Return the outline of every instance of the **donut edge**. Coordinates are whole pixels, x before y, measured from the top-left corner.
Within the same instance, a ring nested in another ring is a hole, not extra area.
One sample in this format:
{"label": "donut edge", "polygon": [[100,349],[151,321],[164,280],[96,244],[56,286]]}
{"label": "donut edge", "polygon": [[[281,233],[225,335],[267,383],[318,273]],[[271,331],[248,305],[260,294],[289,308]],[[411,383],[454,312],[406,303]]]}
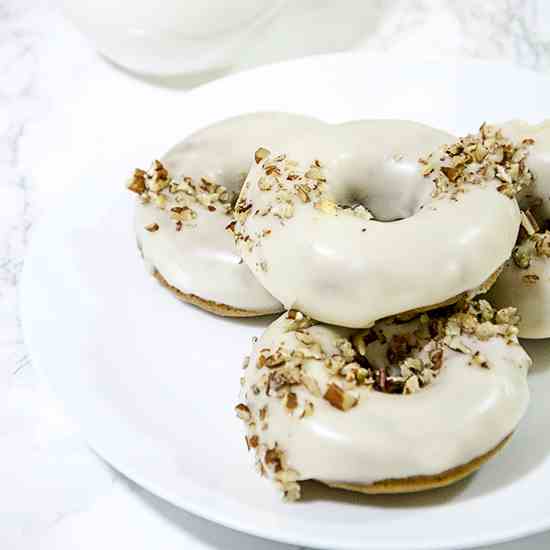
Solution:
{"label": "donut edge", "polygon": [[424,476],[413,476],[401,479],[389,479],[383,480],[367,485],[327,482],[319,480],[322,483],[332,488],[336,488],[370,495],[385,494],[400,494],[420,492],[432,489],[440,488],[448,486],[469,476],[475,472],[483,465],[494,457],[510,440],[514,432],[507,436],[495,447],[486,453],[463,465],[444,471],[439,474]]}
{"label": "donut edge", "polygon": [[[247,310],[237,308],[221,303],[205,299],[191,293],[186,293],[182,291],[168,282],[154,265],[151,272],[153,276],[159,283],[173,294],[180,300],[195,306],[208,312],[222,317],[247,318],[270,315],[279,312]],[[144,258],[142,248],[138,239],[136,243],[141,257]]]}
{"label": "donut edge", "polygon": [[465,291],[455,296],[441,302],[428,306],[424,306],[396,314],[394,317],[400,320],[408,320],[413,318],[419,314],[431,311],[435,309],[441,308],[452,305],[458,302],[462,299],[470,297],[473,295],[476,296],[486,294],[496,282],[504,267],[504,263],[496,270],[476,288],[468,291]]}
{"label": "donut edge", "polygon": [[238,317],[242,318],[249,317],[257,317],[271,314],[271,312],[263,312],[251,310],[245,310],[224,304],[202,298],[192,293],[186,293],[171,285],[158,270],[154,267],[153,276],[159,283],[170,291],[180,300],[193,305],[211,313],[221,316],[228,317]]}

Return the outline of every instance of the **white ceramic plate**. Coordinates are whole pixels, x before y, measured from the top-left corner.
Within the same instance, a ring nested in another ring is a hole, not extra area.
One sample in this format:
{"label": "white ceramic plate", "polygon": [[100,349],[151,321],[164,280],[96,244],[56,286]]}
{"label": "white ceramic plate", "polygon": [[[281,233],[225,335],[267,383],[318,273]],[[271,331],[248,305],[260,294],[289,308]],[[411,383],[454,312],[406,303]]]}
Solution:
{"label": "white ceramic plate", "polygon": [[[549,346],[545,341],[528,345],[536,363],[531,375],[532,407],[508,448],[477,475],[450,488],[412,496],[368,497],[326,489],[313,483],[306,486],[302,503],[284,504],[269,483],[257,477],[245,449],[242,427],[232,411],[238,397],[241,360],[249,350],[251,337],[260,333],[267,320],[238,321],[219,318],[177,301],[144,272],[131,227],[133,201],[121,183],[138,158],[133,146],[139,138],[129,133],[126,147],[114,147],[113,163],[94,170],[82,169],[82,186],[66,195],[63,202],[35,231],[24,273],[22,309],[25,335],[31,353],[70,412],[79,421],[92,447],[113,466],[151,491],[188,510],[234,529],[290,543],[339,549],[404,549],[465,547],[503,541],[550,527],[550,453]],[[355,55],[339,55],[313,58],[267,67],[223,79],[177,99],[179,114],[174,118],[174,100],[155,104],[157,116],[144,130],[150,142],[137,148],[143,166],[173,141],[205,124],[229,115],[262,109],[288,110],[317,115],[331,121],[365,117],[396,117],[413,119],[457,132],[474,129],[483,121],[522,117],[535,121],[549,115],[550,81],[532,74],[497,65],[405,62]]]}

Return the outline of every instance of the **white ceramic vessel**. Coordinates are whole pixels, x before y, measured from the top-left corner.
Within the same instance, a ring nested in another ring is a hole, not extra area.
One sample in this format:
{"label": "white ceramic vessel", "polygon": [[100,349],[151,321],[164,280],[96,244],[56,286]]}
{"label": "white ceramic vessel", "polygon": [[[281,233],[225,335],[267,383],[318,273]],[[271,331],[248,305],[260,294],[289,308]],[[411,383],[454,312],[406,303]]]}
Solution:
{"label": "white ceramic vessel", "polygon": [[69,18],[93,43],[101,53],[119,65],[137,72],[159,75],[179,74],[204,71],[217,68],[230,63],[245,45],[253,45],[261,36],[260,30],[282,7],[284,0],[182,0],[94,0],[61,0],[62,7]]}
{"label": "white ceramic vessel", "polygon": [[[251,351],[251,337],[260,335],[270,319],[221,319],[178,301],[144,271],[132,224],[134,201],[122,183],[131,168],[143,164],[192,131],[226,117],[258,110],[294,111],[334,122],[363,118],[397,118],[415,120],[461,135],[484,121],[523,118],[533,123],[549,116],[550,78],[499,64],[439,62],[431,63],[353,54],[315,57],[248,71],[203,86],[185,96],[123,83],[121,89],[97,89],[98,105],[114,96],[128,99],[117,104],[119,123],[105,133],[105,120],[91,109],[73,115],[79,146],[71,156],[64,149],[35,171],[52,184],[60,180],[59,163],[67,162],[68,191],[48,218],[35,226],[21,285],[23,329],[30,354],[98,454],[130,478],[164,498],[196,514],[238,530],[302,546],[348,550],[437,550],[473,547],[508,540],[550,528],[550,438],[548,434],[550,371],[549,341],[533,341],[525,344],[535,363],[529,375],[532,399],[529,409],[508,447],[474,477],[448,488],[415,495],[371,497],[336,491],[308,482],[302,502],[286,505],[268,482],[257,475],[245,447],[242,424],[235,416],[243,356]],[[137,120],[135,113],[146,103],[156,106]],[[494,82],[511,82],[495,92]]]}

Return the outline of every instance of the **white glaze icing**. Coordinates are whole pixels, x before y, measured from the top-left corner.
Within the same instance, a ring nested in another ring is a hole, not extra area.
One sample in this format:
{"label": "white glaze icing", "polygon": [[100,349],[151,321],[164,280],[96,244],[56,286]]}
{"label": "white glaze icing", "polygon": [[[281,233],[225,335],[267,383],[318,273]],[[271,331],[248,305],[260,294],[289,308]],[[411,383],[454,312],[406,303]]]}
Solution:
{"label": "white glaze icing", "polygon": [[513,306],[517,308],[521,316],[520,331],[520,336],[526,338],[550,338],[550,259],[546,257],[533,256],[530,261],[530,266],[526,269],[519,268],[511,259],[507,262],[495,284],[488,293],[488,299],[498,307],[507,306]]}
{"label": "white glaze icing", "polygon": [[[501,336],[494,336],[484,342],[465,334],[459,337],[461,344],[467,345],[473,353],[481,352],[487,361],[488,369],[470,363],[471,356],[444,346],[442,365],[438,375],[427,386],[409,395],[384,393],[362,386],[352,391],[359,399],[358,404],[345,412],[334,407],[321,397],[316,397],[302,385],[291,386],[299,403],[309,399],[313,404],[313,413],[302,418],[295,412],[289,413],[282,398],[270,389],[270,395],[253,389],[262,385],[262,378],[269,369],[257,367],[260,350],[302,349],[286,313],[268,328],[255,345],[247,368],[244,372],[243,401],[250,410],[253,431],[259,438],[256,449],[261,458],[266,449],[279,448],[285,453],[286,468],[297,472],[296,480],[315,479],[333,483],[369,484],[377,481],[423,475],[434,475],[465,464],[493,449],[516,428],[528,405],[529,393],[526,377],[531,360],[514,337],[507,341]],[[321,324],[301,331],[312,336],[328,356],[340,353],[336,341],[353,333],[347,329]],[[322,396],[328,384],[336,379],[341,386],[343,378],[330,375],[323,360],[307,359],[301,365],[302,372],[318,381]],[[389,337],[418,326],[418,319],[403,325],[393,325],[387,321],[378,322],[374,328]],[[367,357],[370,363],[377,366],[385,362],[379,349]],[[260,421],[261,410],[266,410],[264,420]],[[268,466],[267,474],[274,477]]]}
{"label": "white glaze icing", "polygon": [[[258,283],[246,265],[242,263],[230,233],[225,228],[231,219],[220,211],[210,212],[205,208],[198,208],[196,219],[184,225],[182,231],[175,231],[168,209],[162,210],[150,203],[144,204],[139,203],[136,210],[135,227],[138,241],[147,264],[157,269],[170,284],[183,292],[193,294],[201,298],[240,309],[261,313],[281,311],[281,304]],[[254,151],[260,146],[278,148],[289,137],[321,127],[324,123],[304,116],[282,113],[253,113],[225,120],[194,133],[165,154],[161,160],[172,177],[189,176],[197,183],[203,177],[238,193],[250,164],[253,160]],[[159,231],[149,232],[143,227],[155,223],[159,225]]]}
{"label": "white glaze icing", "polygon": [[[362,202],[378,218],[370,220],[359,217],[349,210],[327,212],[315,207],[314,201],[303,203],[294,196],[293,203],[294,214],[288,219],[277,218],[272,212],[265,216],[255,215],[277,204],[277,186],[270,191],[260,190],[258,182],[265,175],[264,162],[253,165],[241,193],[242,204],[252,204],[249,214],[237,230],[251,240],[238,240],[243,257],[260,282],[288,308],[300,309],[313,318],[329,323],[351,327],[364,327],[383,317],[441,302],[479,286],[508,258],[516,240],[520,217],[517,203],[496,191],[499,182],[489,180],[482,186],[473,187],[457,199],[446,197],[431,198],[432,182],[423,176],[417,159],[445,144],[455,139],[447,133],[408,121],[359,121],[335,126],[328,126],[303,140],[290,141],[282,151],[299,162],[303,173],[316,158],[321,161],[330,199],[340,204]],[[267,231],[270,236],[259,239]],[[399,220],[388,223],[382,220]]]}
{"label": "white glaze icing", "polygon": [[[521,315],[520,336],[528,338],[543,338],[550,337],[550,258],[538,255],[533,255],[528,269],[519,268],[512,260],[507,262],[499,278],[490,292],[490,299],[499,306],[510,305],[517,307]],[[527,165],[535,177],[533,184],[517,197],[522,209],[530,209],[542,228],[550,218],[550,119],[537,125],[531,125],[522,121],[515,120],[503,124],[501,127],[504,134],[517,142],[531,137],[536,142],[531,146],[527,160]]]}

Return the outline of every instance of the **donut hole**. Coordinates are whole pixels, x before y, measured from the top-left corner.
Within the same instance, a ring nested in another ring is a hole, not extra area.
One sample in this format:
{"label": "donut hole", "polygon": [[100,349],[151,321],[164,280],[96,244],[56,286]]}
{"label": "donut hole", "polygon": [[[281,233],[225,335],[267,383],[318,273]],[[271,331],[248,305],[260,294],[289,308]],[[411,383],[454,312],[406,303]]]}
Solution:
{"label": "donut hole", "polygon": [[[367,346],[367,355],[358,357],[357,362],[365,368],[370,369],[374,375],[374,381],[373,390],[387,393],[402,393],[402,382],[395,382],[401,378],[401,370],[398,364],[408,358],[413,358],[413,350],[407,347],[406,338],[394,335],[390,344],[383,344],[377,340]],[[400,348],[398,355],[393,351],[392,346]]]}
{"label": "donut hole", "polygon": [[[434,366],[441,361],[443,354],[441,348],[432,337],[431,333],[427,325],[422,324],[418,318],[400,323],[396,320],[384,323],[356,335],[352,340],[356,353],[356,362],[372,374],[373,390],[385,393],[393,393],[398,394],[407,393],[406,388],[407,383],[414,382],[417,390],[429,384],[439,370],[439,366]],[[417,379],[412,381],[411,376]]]}
{"label": "donut hole", "polygon": [[394,161],[388,161],[370,167],[365,174],[350,174],[348,170],[339,174],[340,170],[335,170],[333,176],[338,183],[334,190],[335,198],[340,206],[351,208],[360,205],[366,208],[376,221],[383,222],[399,221],[415,215],[431,198],[433,185],[430,180],[419,175],[418,169],[414,164]]}

